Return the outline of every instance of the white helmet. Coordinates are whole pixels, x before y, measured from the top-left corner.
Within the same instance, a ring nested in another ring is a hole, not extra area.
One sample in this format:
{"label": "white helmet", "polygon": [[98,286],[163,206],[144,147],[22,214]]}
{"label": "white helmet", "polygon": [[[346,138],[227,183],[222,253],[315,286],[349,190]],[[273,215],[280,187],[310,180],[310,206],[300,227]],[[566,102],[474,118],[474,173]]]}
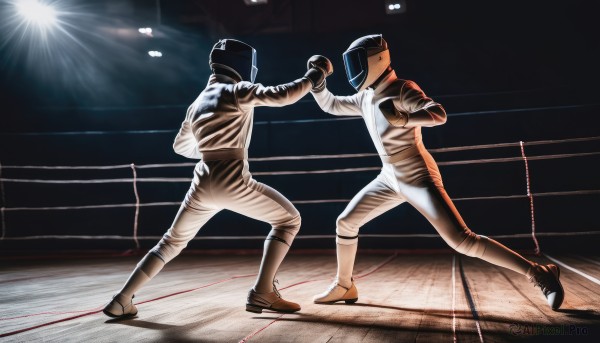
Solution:
{"label": "white helmet", "polygon": [[354,41],[343,54],[343,58],[346,72],[349,83],[358,91],[360,91],[372,85],[387,69],[391,65],[390,56],[387,42],[383,39],[381,34],[375,34],[362,37]]}

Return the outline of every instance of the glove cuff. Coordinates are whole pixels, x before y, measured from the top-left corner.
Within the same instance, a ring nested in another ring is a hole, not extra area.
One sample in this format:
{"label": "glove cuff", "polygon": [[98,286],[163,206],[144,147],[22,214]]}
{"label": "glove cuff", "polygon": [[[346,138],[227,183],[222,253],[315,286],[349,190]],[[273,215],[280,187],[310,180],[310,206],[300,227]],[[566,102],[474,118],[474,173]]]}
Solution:
{"label": "glove cuff", "polygon": [[305,77],[310,80],[313,86],[313,90],[316,87],[321,85],[321,84],[325,79],[325,75],[323,71],[317,68],[312,67],[308,70],[304,76]]}
{"label": "glove cuff", "polygon": [[326,79],[324,79],[321,83],[311,89],[311,92],[314,93],[319,93],[326,89]]}

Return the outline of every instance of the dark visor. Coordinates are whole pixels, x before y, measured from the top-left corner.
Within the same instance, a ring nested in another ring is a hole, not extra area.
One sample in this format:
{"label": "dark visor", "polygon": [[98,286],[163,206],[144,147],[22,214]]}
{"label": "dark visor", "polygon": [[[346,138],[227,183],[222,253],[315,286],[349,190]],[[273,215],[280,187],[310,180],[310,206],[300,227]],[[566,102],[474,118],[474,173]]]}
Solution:
{"label": "dark visor", "polygon": [[349,82],[354,88],[358,90],[366,80],[368,64],[367,63],[367,54],[365,48],[356,48],[351,50],[347,51],[343,54],[343,58],[346,72]]}
{"label": "dark visor", "polygon": [[252,64],[251,71],[250,82],[254,83],[258,71],[257,64],[257,54],[255,49],[253,49],[252,54]]}

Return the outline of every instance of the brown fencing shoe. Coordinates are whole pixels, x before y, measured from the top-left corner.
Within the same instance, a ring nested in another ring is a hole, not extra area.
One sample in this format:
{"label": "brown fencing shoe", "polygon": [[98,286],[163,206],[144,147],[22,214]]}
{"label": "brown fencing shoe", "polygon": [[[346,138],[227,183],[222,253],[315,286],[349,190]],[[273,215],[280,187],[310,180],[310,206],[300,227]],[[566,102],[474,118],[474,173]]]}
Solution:
{"label": "brown fencing shoe", "polygon": [[544,265],[536,264],[528,271],[527,276],[530,281],[534,283],[534,287],[539,285],[548,303],[551,307],[554,310],[558,309],[564,300],[564,290],[559,279],[560,275],[560,271],[559,267],[553,264]]}
{"label": "brown fencing shoe", "polygon": [[346,304],[351,304],[355,303],[358,299],[358,291],[353,281],[350,288],[343,287],[336,282],[334,282],[326,292],[317,295],[313,298],[313,302],[319,304],[328,304],[334,303],[338,301],[345,301]]}
{"label": "brown fencing shoe", "polygon": [[258,293],[252,289],[249,291],[246,305],[246,311],[257,313],[262,313],[263,308],[279,312],[290,313],[298,311],[301,309],[300,305],[296,303],[284,300],[274,285],[278,280],[274,280],[273,288],[273,292],[265,293]]}
{"label": "brown fencing shoe", "polygon": [[137,316],[138,310],[131,300],[135,297],[133,295],[131,299],[120,294],[116,294],[113,298],[105,307],[103,310],[103,313],[108,316],[114,318],[127,318]]}

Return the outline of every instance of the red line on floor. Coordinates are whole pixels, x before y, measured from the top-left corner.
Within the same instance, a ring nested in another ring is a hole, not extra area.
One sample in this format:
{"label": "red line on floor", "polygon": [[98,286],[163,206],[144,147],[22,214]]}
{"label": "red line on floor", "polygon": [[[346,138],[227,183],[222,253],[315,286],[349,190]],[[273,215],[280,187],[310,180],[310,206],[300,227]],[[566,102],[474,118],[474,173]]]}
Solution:
{"label": "red line on floor", "polygon": [[239,343],[245,343],[248,341],[257,334],[268,328],[269,326],[273,324],[284,316],[284,314],[280,315],[280,316],[261,328],[260,328],[249,334],[241,340],[240,339]]}
{"label": "red line on floor", "polygon": [[[83,317],[99,313],[103,310],[100,309],[95,309],[91,310],[76,311],[64,312],[57,312],[60,314],[64,314],[82,312],[86,312],[81,314],[74,316],[61,319],[17,330],[5,333],[0,333],[0,337],[5,337],[28,331],[38,328]],[[208,284],[188,290],[181,291],[148,300],[142,302],[136,303],[137,305],[151,302],[166,298],[177,295],[194,291],[200,289],[210,287],[210,286],[241,278],[251,277],[258,274],[248,274],[244,275],[233,276],[229,278],[221,280]],[[35,316],[45,314],[49,314],[52,312],[44,312],[46,313],[41,313],[21,316],[9,318],[4,318],[0,319],[1,320],[6,320],[27,317]]]}
{"label": "red line on floor", "polygon": [[78,315],[49,322],[26,328],[6,333],[4,333],[0,334],[0,337],[5,337],[32,330],[38,328],[51,325],[54,324],[71,320],[101,312],[101,310],[96,310],[98,311],[89,312]]}
{"label": "red line on floor", "polygon": [[[383,267],[390,262],[395,259],[399,254],[395,253],[390,256],[379,264],[372,267],[368,269],[364,272],[354,277],[355,279],[364,278],[372,274]],[[238,343],[245,343],[253,337],[266,329],[277,321],[281,319],[285,314],[283,314],[266,325],[256,330],[245,337]],[[281,290],[287,289],[295,286],[312,282],[327,280],[325,279],[318,279],[316,280],[309,280],[298,282],[280,289]]]}

